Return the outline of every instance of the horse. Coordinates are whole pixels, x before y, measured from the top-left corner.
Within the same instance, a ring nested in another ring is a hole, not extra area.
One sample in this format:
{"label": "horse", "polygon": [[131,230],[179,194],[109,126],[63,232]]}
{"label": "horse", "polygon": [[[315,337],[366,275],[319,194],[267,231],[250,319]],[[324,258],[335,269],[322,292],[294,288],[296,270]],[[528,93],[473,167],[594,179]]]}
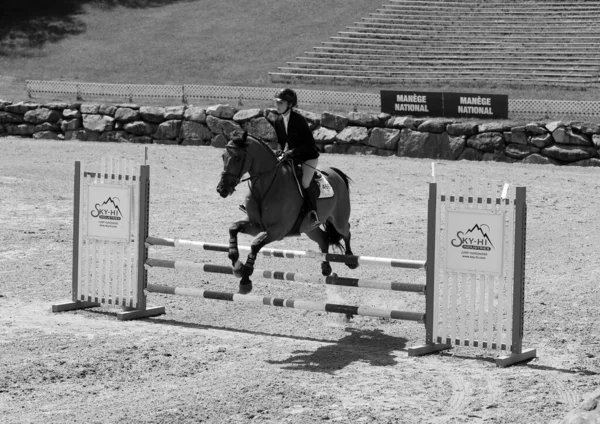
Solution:
{"label": "horse", "polygon": [[[246,218],[233,223],[229,229],[230,238],[228,255],[233,267],[234,275],[241,278],[239,285],[239,293],[246,294],[252,290],[252,282],[250,278],[254,270],[254,264],[258,253],[266,245],[289,236],[305,233],[310,239],[316,242],[323,253],[329,253],[329,247],[334,246],[344,254],[353,255],[350,243],[351,237],[349,220],[351,207],[350,202],[349,186],[351,179],[342,171],[332,166],[319,170],[334,190],[334,197],[318,199],[317,204],[317,213],[324,227],[309,227],[308,215],[300,216],[304,201],[301,195],[291,166],[280,160],[267,143],[244,132],[242,135],[234,135],[225,147],[223,155],[223,171],[216,189],[222,198],[230,196],[245,174],[249,173],[249,192],[245,200]],[[255,236],[245,264],[239,262],[238,238],[239,233]],[[322,275],[329,276],[333,271],[328,261],[322,261],[321,266]],[[359,264],[351,262],[348,267],[354,270]]]}

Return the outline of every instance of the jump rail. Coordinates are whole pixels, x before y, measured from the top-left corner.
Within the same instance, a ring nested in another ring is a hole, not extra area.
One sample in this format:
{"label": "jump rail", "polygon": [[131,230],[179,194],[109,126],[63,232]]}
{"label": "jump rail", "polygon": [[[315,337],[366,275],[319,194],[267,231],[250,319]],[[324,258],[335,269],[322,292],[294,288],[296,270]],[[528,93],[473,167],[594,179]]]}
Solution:
{"label": "jump rail", "polygon": [[420,322],[424,322],[426,314],[420,313],[403,311],[391,310],[361,306],[356,306],[322,303],[304,300],[298,300],[237,294],[190,288],[182,288],[148,284],[147,288],[147,292],[197,297],[208,299],[230,301],[240,303],[247,303],[261,305],[316,311],[385,318]]}
{"label": "jump rail", "polygon": [[[259,278],[288,281],[320,284],[351,287],[419,293],[425,294],[426,286],[422,284],[417,284],[403,283],[395,281],[389,281],[340,277],[335,275],[324,277],[300,274],[299,273],[289,272],[254,269],[253,276]],[[157,267],[179,269],[198,270],[209,273],[216,273],[230,275],[234,275],[232,266],[227,266],[180,260],[175,261],[162,259],[148,258],[145,264],[150,267]]]}
{"label": "jump rail", "polygon": [[[386,266],[394,268],[421,269],[426,269],[426,261],[363,256],[324,253],[311,251],[287,250],[268,248],[264,248],[258,253],[264,256],[268,257],[289,258],[306,258],[324,261],[351,264],[367,265]],[[197,241],[152,237],[148,237],[145,243],[149,246],[165,246],[195,250],[202,250],[222,252],[229,252],[229,246],[225,244],[217,244]],[[250,251],[250,246],[238,246],[239,251]]]}

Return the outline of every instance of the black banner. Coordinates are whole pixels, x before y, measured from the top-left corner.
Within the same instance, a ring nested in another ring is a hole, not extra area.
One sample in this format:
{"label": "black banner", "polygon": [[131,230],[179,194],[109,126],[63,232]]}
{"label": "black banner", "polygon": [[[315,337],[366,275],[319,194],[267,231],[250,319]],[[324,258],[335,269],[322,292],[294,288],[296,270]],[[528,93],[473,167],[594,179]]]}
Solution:
{"label": "black banner", "polygon": [[508,95],[502,95],[465,93],[443,93],[444,101],[444,117],[470,117],[504,119],[508,118]]}
{"label": "black banner", "polygon": [[443,110],[443,102],[442,93],[430,92],[411,92],[389,91],[381,90],[381,111],[393,115],[432,116],[442,116]]}
{"label": "black banner", "polygon": [[469,93],[423,92],[391,91],[381,90],[381,111],[390,115],[403,116],[409,115],[420,117],[426,116],[431,117],[469,117],[503,119],[508,119],[508,95]]}

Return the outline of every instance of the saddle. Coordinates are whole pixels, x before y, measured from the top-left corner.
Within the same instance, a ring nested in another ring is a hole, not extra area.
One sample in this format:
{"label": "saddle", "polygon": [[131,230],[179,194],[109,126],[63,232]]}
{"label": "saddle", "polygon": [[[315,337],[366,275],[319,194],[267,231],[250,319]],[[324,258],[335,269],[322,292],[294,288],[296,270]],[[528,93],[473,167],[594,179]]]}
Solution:
{"label": "saddle", "polygon": [[[334,196],[334,191],[332,187],[324,176],[327,176],[327,174],[319,170],[315,170],[314,174],[309,187],[310,190],[317,190],[318,195],[317,198],[320,199],[326,198],[330,198]],[[301,165],[293,162],[289,161],[295,180],[298,189],[301,197],[304,198],[301,182],[302,176],[302,170]]]}

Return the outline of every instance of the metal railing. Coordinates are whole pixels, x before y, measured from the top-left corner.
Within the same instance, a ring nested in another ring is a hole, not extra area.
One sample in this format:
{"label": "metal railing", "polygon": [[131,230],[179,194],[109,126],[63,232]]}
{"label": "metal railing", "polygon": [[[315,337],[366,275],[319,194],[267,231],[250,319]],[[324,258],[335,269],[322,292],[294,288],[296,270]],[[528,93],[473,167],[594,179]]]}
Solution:
{"label": "metal railing", "polygon": [[[89,83],[85,82],[28,80],[26,84],[27,92],[30,98],[43,97],[48,95],[72,97],[79,100],[98,98],[126,100],[132,102],[136,99],[157,99],[174,100],[186,104],[195,100],[222,102],[234,102],[238,105],[251,104],[259,104],[270,105],[277,88],[269,87],[208,86],[200,85],[166,85]],[[552,117],[557,116],[600,117],[600,101],[546,100],[522,99],[509,99],[509,117],[518,116]],[[314,105],[346,108],[356,110],[357,108],[370,109],[373,113],[381,109],[380,93],[370,93],[325,91],[298,89],[296,91],[303,107]]]}

